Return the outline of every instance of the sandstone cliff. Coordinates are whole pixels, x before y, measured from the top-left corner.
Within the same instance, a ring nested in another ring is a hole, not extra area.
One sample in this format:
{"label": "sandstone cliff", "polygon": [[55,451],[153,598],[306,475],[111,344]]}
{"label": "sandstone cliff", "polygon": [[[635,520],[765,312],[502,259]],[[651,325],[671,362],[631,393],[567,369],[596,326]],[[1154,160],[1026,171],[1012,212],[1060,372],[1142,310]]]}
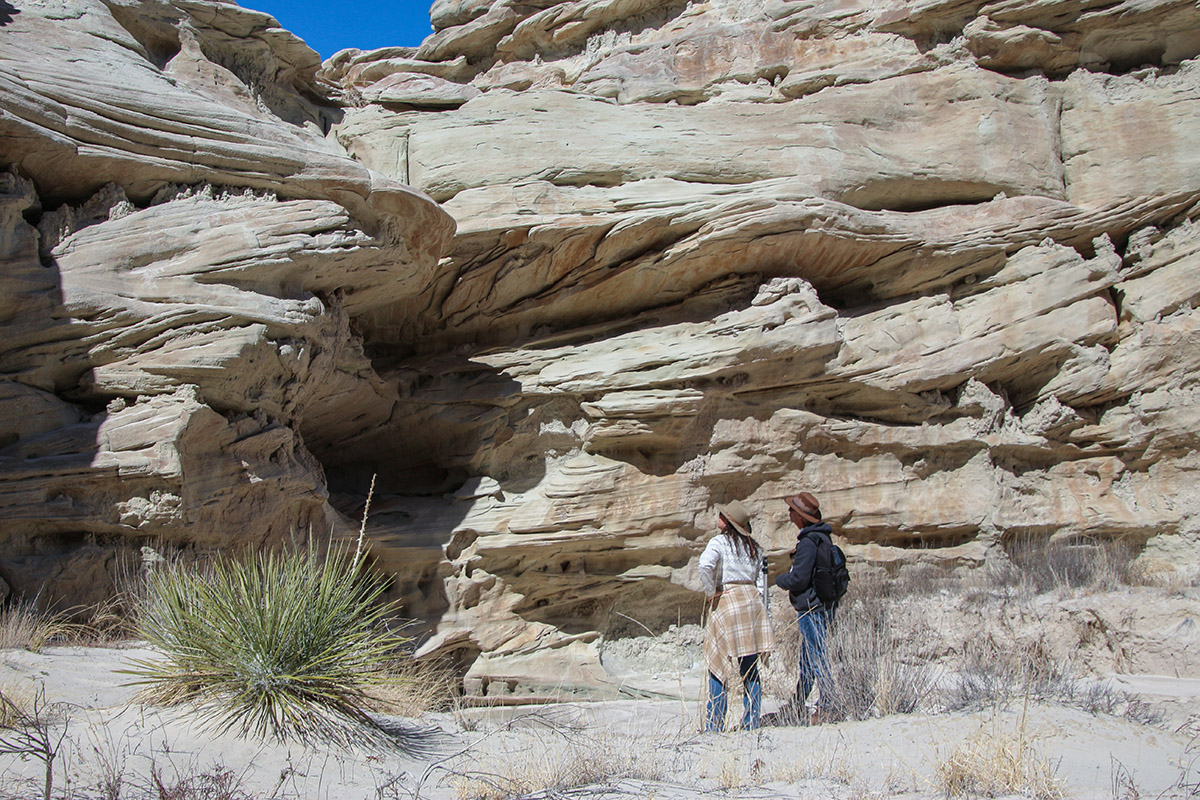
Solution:
{"label": "sandstone cliff", "polygon": [[155,542],[225,547],[314,530],[320,534],[336,523],[318,455],[386,422],[390,388],[375,373],[354,330],[354,317],[416,291],[428,282],[453,230],[453,221],[424,195],[355,163],[323,136],[338,110],[323,99],[315,53],[265,15],[226,3],[72,2],[6,4],[0,18],[0,111],[2,216],[0,394],[0,516],[4,546],[3,578],[19,591],[91,601],[109,592],[113,552]]}
{"label": "sandstone cliff", "polygon": [[152,542],[221,547],[354,524],[372,474],[380,476],[369,527],[380,566],[396,574],[396,593],[431,632],[425,651],[459,654],[472,691],[603,682],[596,637],[697,615],[695,563],[719,503],[743,498],[779,565],[794,537],[778,499],[802,488],[816,493],[858,565],[979,565],[1019,537],[1126,537],[1145,545],[1145,569],[1189,581],[1200,568],[1195,442],[1200,280],[1200,10],[1193,1],[742,0],[666,3],[648,0],[438,0],[430,11],[436,32],[419,47],[343,52],[324,63],[268,16],[214,0],[14,2],[0,17],[0,160],[4,165],[0,379],[0,575],[15,588],[100,586],[116,551]]}

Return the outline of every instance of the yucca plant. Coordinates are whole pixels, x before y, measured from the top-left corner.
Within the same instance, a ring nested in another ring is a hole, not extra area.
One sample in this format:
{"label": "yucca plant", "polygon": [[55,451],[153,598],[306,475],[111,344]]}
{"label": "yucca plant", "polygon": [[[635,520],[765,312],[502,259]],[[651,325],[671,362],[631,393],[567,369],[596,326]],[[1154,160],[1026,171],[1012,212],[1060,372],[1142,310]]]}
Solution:
{"label": "yucca plant", "polygon": [[332,546],[323,554],[312,545],[240,558],[220,557],[203,569],[175,564],[148,575],[145,599],[135,624],[138,634],[162,653],[162,660],[137,660],[128,671],[144,686],[143,699],[161,703],[196,702],[212,712],[208,723],[217,729],[266,740],[421,749],[423,737],[419,732],[389,724],[370,714],[375,705],[369,690],[389,681],[388,665],[405,639],[389,632],[384,624],[395,608],[380,601],[384,582],[367,574],[360,559]]}

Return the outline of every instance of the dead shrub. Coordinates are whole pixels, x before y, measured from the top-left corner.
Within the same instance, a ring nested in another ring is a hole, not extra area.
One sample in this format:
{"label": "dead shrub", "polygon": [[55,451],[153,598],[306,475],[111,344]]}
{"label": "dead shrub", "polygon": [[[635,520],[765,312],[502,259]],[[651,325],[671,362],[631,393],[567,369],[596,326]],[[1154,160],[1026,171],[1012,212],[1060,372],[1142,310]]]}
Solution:
{"label": "dead shrub", "polygon": [[1181,765],[1181,774],[1173,789],[1176,795],[1185,798],[1200,798],[1200,734],[1192,737],[1185,750]]}
{"label": "dead shrub", "polygon": [[[466,754],[464,762],[446,770],[460,800],[498,800],[511,797],[572,795],[584,787],[611,786],[621,781],[634,780],[659,781],[667,772],[669,766],[663,762],[669,748],[661,737],[654,737],[652,741],[632,741],[609,730],[587,731],[546,721],[546,726],[523,732],[513,740],[507,752],[493,753],[481,764],[480,755],[473,751]],[[503,770],[495,770],[496,763],[503,763]]]}
{"label": "dead shrub", "polygon": [[949,710],[977,710],[993,707],[1003,707],[1015,699],[1052,699],[1070,692],[1071,681],[1068,667],[1051,656],[1046,647],[1039,641],[1018,648],[1002,647],[990,639],[969,641],[963,655],[956,680],[949,683],[944,690],[944,699]]}
{"label": "dead shrub", "polygon": [[1140,546],[1127,539],[1079,539],[1055,542],[1043,537],[1016,537],[1005,545],[1011,563],[1008,569],[1000,568],[993,572],[994,578],[1009,585],[1017,585],[1034,594],[1043,594],[1062,589],[1100,591],[1111,591],[1137,582],[1134,561],[1140,553]]}
{"label": "dead shrub", "polygon": [[241,777],[226,767],[217,765],[210,769],[191,774],[166,778],[157,765],[151,765],[151,779],[156,800],[256,800],[253,794],[244,788]]}
{"label": "dead shrub", "polygon": [[[904,603],[893,595],[893,588],[885,578],[876,576],[853,582],[836,613],[827,642],[832,697],[825,698],[822,704],[836,718],[857,720],[893,714],[914,713],[931,699],[937,670],[919,653],[920,643],[900,636],[890,624],[890,618]],[[766,691],[783,697],[794,697],[801,646],[795,612],[784,602],[784,608],[773,615],[777,648],[766,676]]]}
{"label": "dead shrub", "polygon": [[[936,594],[944,590],[957,591],[961,582],[943,567],[933,564],[919,563],[901,567],[896,576],[886,582],[886,596],[899,598],[924,597]],[[882,586],[876,593],[883,594]]]}
{"label": "dead shrub", "polygon": [[917,643],[895,636],[889,620],[898,603],[864,592],[847,595],[838,612],[827,643],[833,692],[832,707],[839,718],[862,719],[886,715],[914,713],[921,708],[933,691],[935,674],[931,665],[925,662],[917,651]]}
{"label": "dead shrub", "polygon": [[1000,645],[989,638],[970,642],[964,653],[958,671],[953,680],[943,682],[941,693],[945,707],[949,710],[976,710],[1005,707],[1018,700],[1024,702],[1032,700],[1079,708],[1089,713],[1116,714],[1124,710],[1124,716],[1139,706],[1129,695],[1105,681],[1081,681],[1070,661],[1056,656],[1041,639],[1020,646]]}
{"label": "dead shrub", "polygon": [[0,755],[14,755],[22,761],[31,758],[42,762],[44,769],[42,800],[51,800],[54,779],[54,763],[58,758],[69,727],[65,704],[48,701],[44,688],[39,686],[26,706],[0,693],[0,715],[6,722],[0,729]]}

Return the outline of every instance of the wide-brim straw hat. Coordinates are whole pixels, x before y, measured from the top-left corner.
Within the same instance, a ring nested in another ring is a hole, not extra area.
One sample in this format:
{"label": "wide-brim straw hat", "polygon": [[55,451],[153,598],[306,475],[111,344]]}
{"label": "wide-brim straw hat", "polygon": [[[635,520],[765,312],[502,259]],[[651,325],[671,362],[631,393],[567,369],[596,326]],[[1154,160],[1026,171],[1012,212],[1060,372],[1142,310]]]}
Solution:
{"label": "wide-brim straw hat", "polygon": [[735,500],[723,506],[717,505],[718,513],[722,516],[736,529],[744,535],[751,536],[750,528],[750,515],[748,511],[740,501]]}

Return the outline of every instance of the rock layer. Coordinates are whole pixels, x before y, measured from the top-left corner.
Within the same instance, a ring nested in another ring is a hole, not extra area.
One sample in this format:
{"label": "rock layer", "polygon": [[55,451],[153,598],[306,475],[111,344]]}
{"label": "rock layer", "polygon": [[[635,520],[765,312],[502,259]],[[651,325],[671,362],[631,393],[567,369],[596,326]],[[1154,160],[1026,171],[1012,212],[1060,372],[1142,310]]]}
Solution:
{"label": "rock layer", "polygon": [[[1200,12],[1194,3],[918,2],[438,0],[430,11],[436,32],[419,47],[342,52],[324,64],[267,16],[225,2],[65,3],[20,4],[0,36],[0,125],[5,141],[0,369],[0,465],[9,557],[0,577],[18,591],[95,574],[104,553],[153,539],[209,547],[269,540],[306,527],[349,528],[377,474],[368,528],[378,566],[394,575],[395,595],[428,632],[422,652],[456,657],[471,693],[607,691],[597,639],[698,618],[696,561],[719,503],[742,498],[777,570],[794,538],[779,499],[804,488],[817,494],[858,569],[922,562],[967,569],[999,559],[1021,538],[1125,538],[1145,548],[1142,564],[1162,581],[1194,581],[1200,569],[1193,366],[1199,279]],[[68,48],[88,80],[64,79]]]}
{"label": "rock layer", "polygon": [[396,397],[373,370],[353,329],[354,316],[424,289],[455,226],[427,197],[355,163],[321,135],[338,109],[320,98],[315,54],[266,15],[225,3],[137,3],[22,3],[0,29],[0,55],[3,223],[0,377],[4,424],[0,437],[0,510],[6,554],[0,569],[14,591],[81,603],[110,595],[116,556],[141,547],[222,549],[349,527],[329,503],[325,470],[315,454],[337,449],[388,421]]}

